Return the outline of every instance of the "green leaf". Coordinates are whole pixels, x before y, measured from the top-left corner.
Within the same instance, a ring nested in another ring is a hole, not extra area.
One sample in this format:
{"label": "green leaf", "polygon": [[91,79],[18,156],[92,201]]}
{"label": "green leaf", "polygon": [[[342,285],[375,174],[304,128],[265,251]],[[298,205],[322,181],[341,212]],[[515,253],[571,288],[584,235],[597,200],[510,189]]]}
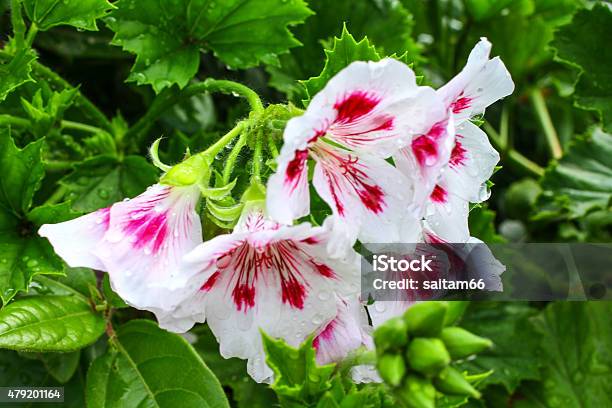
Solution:
{"label": "green leaf", "polygon": [[264,348],[267,356],[266,361],[270,367],[274,371],[275,379],[271,387],[279,397],[281,405],[290,404],[304,404],[315,403],[327,391],[331,388],[331,377],[335,368],[334,364],[319,366],[316,362],[316,354],[312,344],[312,337],[303,343],[298,350],[289,346],[281,339],[273,339],[262,333]]}
{"label": "green leaf", "polygon": [[32,202],[33,195],[38,189],[44,175],[44,167],[41,161],[41,156],[42,140],[31,143],[23,149],[17,148],[7,129],[0,129],[0,207],[16,215],[23,214],[27,212]]}
{"label": "green leaf", "polygon": [[177,335],[160,329],[155,323],[145,320],[133,320],[119,328],[113,341],[116,351],[111,350],[106,354],[95,360],[89,370],[87,380],[87,406],[91,408],[137,406],[172,407],[179,405],[183,407],[230,407],[219,382],[195,351],[184,339]]}
{"label": "green leaf", "polygon": [[0,199],[0,299],[4,305],[19,292],[27,289],[33,277],[38,274],[63,274],[63,265],[47,241],[36,234],[37,226],[36,221],[43,218],[43,213],[54,212],[49,209],[35,209],[28,213],[34,195],[40,184],[44,174],[44,170],[41,160],[42,140],[31,143],[23,149],[16,148],[8,130],[0,130]]}
{"label": "green leaf", "polygon": [[118,9],[112,12],[106,22],[115,35],[112,43],[136,55],[136,61],[127,80],[150,85],[158,92],[175,84],[182,88],[194,77],[199,67],[200,49],[211,51],[226,64],[234,68],[254,67],[261,63],[278,64],[277,56],[300,44],[286,27],[301,23],[312,13],[303,0],[231,0],[220,2],[209,0],[161,2],[152,2],[148,0],[122,0],[117,3]]}
{"label": "green leaf", "polygon": [[590,10],[582,10],[576,13],[571,23],[562,27],[556,32],[554,40],[551,45],[556,49],[556,55],[557,59],[579,69],[581,73],[574,92],[576,106],[584,109],[597,111],[606,131],[612,131],[612,74],[609,68],[612,63],[612,50],[608,47],[601,47],[601,39],[612,37],[612,11],[608,5],[599,2]]}
{"label": "green leaf", "polygon": [[543,312],[532,320],[536,329],[542,336],[540,353],[542,353],[547,363],[542,370],[543,383],[532,383],[527,385],[524,393],[522,388],[520,392],[528,397],[525,401],[518,401],[517,407],[546,407],[561,406],[569,408],[612,406],[612,354],[609,349],[612,342],[612,327],[609,323],[609,318],[612,312],[612,305],[608,302],[557,302],[549,304]]}
{"label": "green leaf", "polygon": [[97,284],[96,278],[94,273],[91,269],[85,268],[66,268],[66,272],[65,276],[52,276],[38,275],[34,277],[33,282],[35,282],[30,288],[28,293],[44,295],[61,295],[82,296],[83,300],[87,300],[90,295],[90,288],[96,288]]}
{"label": "green leaf", "polygon": [[386,55],[407,53],[411,62],[419,58],[419,47],[412,38],[411,34],[414,23],[412,16],[400,1],[388,0],[339,1],[331,2],[327,0],[308,0],[309,7],[316,13],[307,23],[294,29],[297,39],[305,45],[291,49],[290,53],[280,57],[281,67],[267,66],[267,71],[271,74],[270,85],[287,94],[290,100],[297,102],[304,97],[302,88],[297,81],[317,75],[321,72],[325,58],[324,48],[331,48],[334,36],[342,36],[343,26],[357,38],[368,37],[381,56]]}
{"label": "green leaf", "polygon": [[26,385],[35,385],[38,387],[51,387],[64,386],[64,402],[55,404],[50,403],[38,404],[20,404],[19,407],[34,406],[54,407],[63,408],[81,408],[85,407],[84,392],[85,387],[82,375],[73,375],[71,380],[65,384],[60,383],[50,376],[47,369],[39,359],[24,358],[22,354],[11,350],[0,350],[0,382],[3,386],[22,387]]}
{"label": "green leaf", "polygon": [[149,186],[157,182],[158,176],[158,170],[142,157],[138,156],[128,156],[121,160],[109,155],[102,155],[90,158],[76,165],[74,171],[60,181],[67,189],[67,196],[73,203],[73,208],[78,211],[89,212],[108,206],[127,197],[131,198],[141,193]]}
{"label": "green leaf", "polygon": [[564,157],[557,163],[553,163],[546,171],[541,181],[543,191],[537,202],[541,212],[544,210],[548,213],[539,213],[540,218],[547,217],[549,211],[555,214],[566,213],[571,218],[581,218],[594,209],[609,209],[612,202],[612,135],[604,132],[598,128],[594,128],[589,136],[577,138]]}
{"label": "green leaf", "polygon": [[110,279],[108,274],[104,274],[102,290],[103,290],[104,297],[110,306],[117,309],[130,307],[113,290],[110,283]]}
{"label": "green leaf", "polygon": [[379,61],[380,57],[373,46],[369,42],[367,38],[363,38],[361,41],[357,42],[344,26],[341,36],[334,38],[333,47],[325,50],[326,61],[323,69],[320,75],[309,79],[303,82],[309,99],[322,89],[333,76],[352,62],[361,60]]}
{"label": "green leaf", "polygon": [[538,358],[537,350],[539,345],[538,336],[528,323],[528,318],[535,314],[536,310],[522,303],[472,302],[462,320],[462,327],[479,336],[487,338],[493,341],[493,347],[479,354],[475,359],[466,361],[458,366],[471,373],[480,373],[493,370],[493,374],[485,378],[481,383],[482,387],[493,384],[503,385],[509,392],[513,392],[522,380],[536,380],[540,378],[539,367],[541,362]]}
{"label": "green leaf", "polygon": [[477,206],[470,210],[469,215],[469,226],[470,234],[486,243],[502,243],[506,240],[496,232],[495,221],[496,212],[484,206]]}
{"label": "green leaf", "polygon": [[103,17],[113,6],[105,0],[22,0],[27,14],[30,19],[40,30],[45,31],[52,27],[60,25],[68,25],[85,30],[97,30],[96,19]]}
{"label": "green leaf", "polygon": [[55,254],[51,246],[46,239],[31,235],[21,236],[14,233],[15,225],[8,229],[3,228],[0,220],[0,298],[5,305],[19,292],[27,289],[33,277],[39,274],[62,274],[64,270],[63,264]]}
{"label": "green leaf", "polygon": [[33,351],[70,351],[79,349],[92,343],[103,334],[105,325],[104,319],[93,311],[90,305],[79,297],[69,296],[34,296],[20,299],[4,307],[0,312],[0,347],[16,350]]}
{"label": "green leaf", "polygon": [[4,100],[10,92],[24,83],[33,81],[30,75],[32,68],[31,64],[36,58],[35,53],[30,49],[24,49],[18,51],[7,63],[0,63],[0,102]]}
{"label": "green leaf", "polygon": [[31,130],[37,138],[41,138],[47,135],[51,130],[63,117],[64,112],[73,104],[78,92],[77,88],[72,89],[68,89],[58,92],[49,91],[44,93],[42,87],[34,95],[30,101],[22,97],[21,102],[23,108],[30,120],[31,124]]}
{"label": "green leaf", "polygon": [[70,380],[77,370],[80,359],[80,351],[73,351],[75,352],[63,353],[49,353],[41,354],[40,357],[49,373],[54,379],[63,384]]}

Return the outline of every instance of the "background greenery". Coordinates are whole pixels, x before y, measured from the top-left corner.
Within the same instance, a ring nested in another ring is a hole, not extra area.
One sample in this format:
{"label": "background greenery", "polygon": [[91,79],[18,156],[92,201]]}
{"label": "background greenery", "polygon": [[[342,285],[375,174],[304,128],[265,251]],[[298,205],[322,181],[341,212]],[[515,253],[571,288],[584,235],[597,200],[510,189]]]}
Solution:
{"label": "background greenery", "polygon": [[[255,89],[267,104],[291,102],[300,107],[332,75],[352,60],[392,55],[412,64],[427,85],[440,86],[462,68],[471,47],[484,35],[493,43],[493,54],[501,56],[517,85],[514,94],[488,109],[482,126],[502,155],[501,169],[494,175],[491,200],[470,212],[471,233],[487,242],[610,242],[612,231],[612,88],[611,67],[612,12],[609,3],[578,0],[401,0],[308,1],[308,8],[300,0],[246,1],[247,6],[220,21],[226,2],[200,1],[201,21],[186,12],[188,1],[157,2],[141,0],[123,0],[112,14],[105,0],[23,1],[25,20],[38,24],[31,50],[12,41],[10,1],[0,0],[0,154],[0,173],[6,189],[0,196],[0,294],[4,305],[0,316],[0,385],[65,385],[67,406],[167,406],[182,400],[185,406],[226,406],[222,386],[232,407],[268,407],[289,389],[300,397],[298,406],[382,406],[390,398],[384,386],[354,387],[313,367],[307,347],[295,356],[296,366],[287,368],[286,374],[312,367],[290,381],[277,371],[282,387],[259,385],[247,378],[244,361],[221,359],[216,341],[206,326],[198,325],[186,339],[159,330],[147,314],[127,307],[111,292],[107,279],[87,269],[67,269],[35,231],[41,223],[61,221],[138,194],[159,175],[146,159],[147,146],[163,134],[161,158],[168,163],[179,162],[186,148],[199,151],[248,113],[248,106],[229,95],[196,94],[170,107],[155,121],[139,121],[156,98],[172,98],[181,86],[210,77],[234,79]],[[466,310],[460,325],[494,341],[494,347],[461,366],[470,373],[494,372],[477,383],[484,396],[481,400],[439,401],[447,406],[578,407],[612,407],[612,307],[606,302],[574,303],[473,303]],[[280,138],[286,107],[270,114],[282,123],[264,129]],[[222,229],[209,217],[204,217],[206,234],[212,236]],[[235,24],[252,15],[265,17],[259,23]],[[296,352],[278,345],[277,358]],[[247,153],[238,159],[241,169],[250,161]],[[320,378],[313,387],[307,374]],[[334,389],[333,402],[325,396]]]}

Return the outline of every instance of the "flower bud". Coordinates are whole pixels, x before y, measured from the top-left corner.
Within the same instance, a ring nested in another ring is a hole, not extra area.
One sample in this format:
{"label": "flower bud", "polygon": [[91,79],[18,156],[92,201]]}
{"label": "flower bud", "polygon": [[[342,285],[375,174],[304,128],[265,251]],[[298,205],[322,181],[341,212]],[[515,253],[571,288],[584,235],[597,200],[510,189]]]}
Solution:
{"label": "flower bud", "polygon": [[409,375],[406,380],[402,388],[397,393],[398,399],[410,408],[435,408],[435,401],[436,391],[430,380],[429,380],[417,375]]}
{"label": "flower bud", "polygon": [[434,380],[434,384],[437,390],[447,394],[462,395],[467,395],[476,398],[480,398],[480,394],[464,377],[459,371],[451,367],[446,367]]}
{"label": "flower bud", "polygon": [[423,302],[412,305],[406,312],[403,317],[408,329],[409,333],[418,336],[437,336],[442,328],[444,321],[446,311],[448,306],[446,302]]}
{"label": "flower bud", "polygon": [[445,317],[444,322],[444,326],[450,326],[457,323],[463,315],[469,304],[469,301],[451,301],[447,302],[448,308]]}
{"label": "flower bud", "polygon": [[452,358],[455,359],[467,357],[467,356],[481,352],[492,346],[491,340],[476,335],[460,327],[448,327],[443,329],[440,336]]}
{"label": "flower bud", "polygon": [[403,319],[399,317],[396,317],[388,320],[374,332],[374,339],[377,351],[380,354],[389,349],[394,348],[400,348],[406,345],[408,341],[407,327]]}
{"label": "flower bud", "polygon": [[443,343],[440,339],[434,338],[415,338],[410,344],[406,354],[410,367],[416,371],[426,375],[435,375],[451,362],[450,356]]}
{"label": "flower bud", "polygon": [[160,182],[161,184],[175,186],[189,186],[197,183],[209,176],[210,169],[209,164],[205,156],[200,154],[192,156],[171,168],[161,177]]}
{"label": "flower bud", "polygon": [[385,354],[378,359],[377,364],[377,368],[383,380],[390,385],[395,387],[400,385],[401,381],[405,374],[406,370],[405,363],[403,357],[398,354]]}

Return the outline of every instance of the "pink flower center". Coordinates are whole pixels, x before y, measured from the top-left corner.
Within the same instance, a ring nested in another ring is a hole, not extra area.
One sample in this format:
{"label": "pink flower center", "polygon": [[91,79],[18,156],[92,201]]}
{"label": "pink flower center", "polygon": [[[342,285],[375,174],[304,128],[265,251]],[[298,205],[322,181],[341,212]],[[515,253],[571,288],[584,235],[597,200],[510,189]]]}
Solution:
{"label": "pink flower center", "polygon": [[459,113],[468,108],[471,106],[472,98],[460,96],[457,100],[452,103],[451,106],[454,114]]}
{"label": "pink flower center", "polygon": [[169,188],[150,200],[145,202],[138,208],[130,211],[129,216],[130,218],[123,228],[124,232],[133,238],[133,242],[132,246],[137,249],[148,247],[154,254],[159,252],[167,238],[169,233],[167,211],[165,208],[160,210],[156,208],[171,193]]}
{"label": "pink flower center", "polygon": [[315,261],[297,242],[286,240],[258,247],[254,247],[246,241],[219,258],[217,262],[218,270],[202,285],[201,290],[210,291],[219,281],[220,275],[230,276],[229,282],[233,287],[231,294],[237,310],[246,311],[255,306],[258,284],[279,284],[282,302],[293,308],[302,309],[309,285],[307,278],[308,272],[327,278],[335,278],[335,273],[331,268],[323,263]]}
{"label": "pink flower center", "polygon": [[323,145],[318,145],[315,150],[318,158],[323,168],[332,197],[338,213],[341,217],[345,215],[344,207],[340,198],[343,193],[351,194],[349,190],[353,190],[367,209],[376,214],[382,212],[385,206],[385,194],[381,187],[372,182],[366,172],[368,168],[359,159],[359,157],[349,154],[344,156]]}
{"label": "pink flower center", "polygon": [[445,203],[447,200],[447,192],[444,188],[439,185],[436,185],[433,190],[430,196],[431,200],[438,203]]}
{"label": "pink flower center", "polygon": [[337,112],[335,123],[340,123],[344,124],[352,122],[370,113],[379,103],[380,99],[363,91],[355,91],[334,104],[334,108]]}
{"label": "pink flower center", "polygon": [[[466,155],[467,152],[459,140],[457,140],[453,149],[451,153],[451,158],[450,156],[449,164],[454,167],[461,166],[459,165],[464,165],[467,158]],[[457,138],[460,138],[462,136],[457,135]]]}
{"label": "pink flower center", "polygon": [[304,168],[308,155],[308,151],[304,149],[296,151],[293,159],[288,163],[285,176],[285,184],[291,184],[292,190],[295,190],[299,184],[299,180],[303,173]]}
{"label": "pink flower center", "polygon": [[427,134],[419,136],[413,140],[411,146],[415,157],[421,167],[430,166],[434,165],[437,162],[439,155],[438,147],[441,139],[446,133],[446,122],[438,122],[431,128]]}

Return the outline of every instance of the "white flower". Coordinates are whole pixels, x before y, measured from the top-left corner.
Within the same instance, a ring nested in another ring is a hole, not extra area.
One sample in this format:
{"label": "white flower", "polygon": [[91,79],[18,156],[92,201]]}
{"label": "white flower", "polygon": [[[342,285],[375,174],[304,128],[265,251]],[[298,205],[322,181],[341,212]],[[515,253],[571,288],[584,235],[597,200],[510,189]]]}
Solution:
{"label": "white flower", "polygon": [[412,178],[418,192],[415,201],[422,206],[422,215],[426,220],[429,228],[447,241],[458,243],[466,242],[470,238],[467,221],[469,202],[481,202],[489,198],[485,182],[490,178],[499,159],[499,154],[490,144],[485,133],[469,121],[472,116],[484,113],[485,108],[499,99],[511,94],[514,88],[512,80],[502,61],[497,57],[489,59],[491,45],[484,37],[473,49],[463,70],[450,81],[436,92],[444,101],[446,117],[431,122],[427,132],[413,139],[412,143],[394,155],[394,161],[402,173]]}
{"label": "white flower", "polygon": [[116,203],[112,206],[72,220],[56,224],[44,224],[39,231],[40,235],[49,239],[55,251],[70,267],[87,267],[108,272],[113,289],[129,304],[140,309],[157,310],[172,310],[189,290],[189,283],[192,276],[188,271],[179,272],[179,265],[184,254],[202,242],[201,223],[195,207],[200,195],[198,187],[174,187],[156,184],[135,198]]}
{"label": "white flower", "polygon": [[414,193],[412,183],[385,159],[410,142],[413,136],[423,133],[432,120],[443,116],[443,103],[432,88],[417,86],[413,71],[407,65],[392,59],[385,59],[379,62],[354,62],[340,72],[313,98],[304,114],[289,121],[284,133],[284,143],[278,161],[278,169],[268,182],[267,206],[272,217],[280,222],[288,223],[309,213],[308,158],[316,160],[313,181],[315,189],[350,233],[363,241],[393,242],[414,240],[418,234],[418,220],[411,205]]}
{"label": "white flower", "polygon": [[285,226],[266,219],[260,210],[251,208],[231,234],[218,236],[200,245],[184,258],[183,270],[197,271],[201,288],[170,315],[158,315],[160,326],[173,331],[187,331],[194,323],[206,321],[220,343],[220,352],[225,358],[236,357],[248,359],[248,372],[257,381],[271,381],[272,371],[266,366],[261,336],[261,330],[271,337],[282,338],[290,345],[296,347],[310,335],[336,316],[336,296],[356,296],[359,290],[359,258],[349,245],[343,258],[333,258],[328,249],[335,234],[327,223],[321,227],[313,227],[307,223],[294,226]]}

